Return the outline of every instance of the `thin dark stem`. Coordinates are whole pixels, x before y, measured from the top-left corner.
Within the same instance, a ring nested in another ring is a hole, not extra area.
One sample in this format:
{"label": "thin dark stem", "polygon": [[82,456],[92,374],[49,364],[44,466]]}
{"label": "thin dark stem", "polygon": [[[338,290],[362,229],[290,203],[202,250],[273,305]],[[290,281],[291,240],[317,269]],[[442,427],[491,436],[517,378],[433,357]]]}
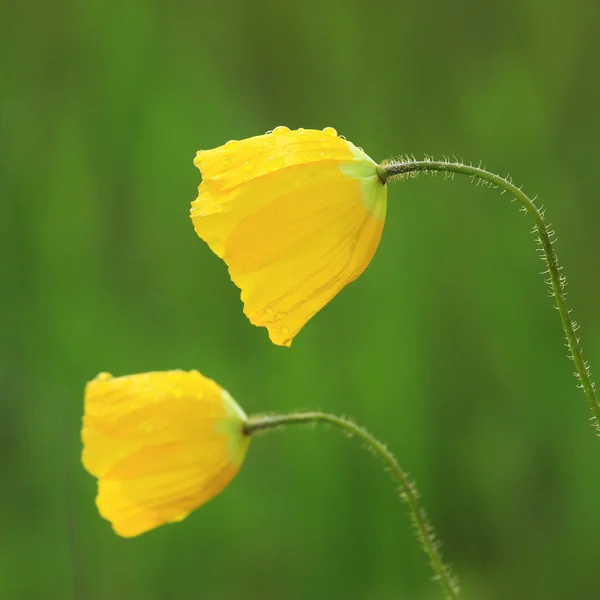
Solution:
{"label": "thin dark stem", "polygon": [[420,172],[430,172],[442,171],[448,173],[456,173],[479,179],[512,195],[533,220],[549,278],[548,283],[551,289],[551,294],[555,299],[570,352],[576,368],[576,375],[585,394],[593,414],[593,422],[597,430],[600,423],[600,406],[592,380],[588,363],[584,360],[579,338],[576,333],[578,326],[572,319],[567,304],[565,294],[566,279],[562,273],[552,243],[553,232],[549,232],[544,220],[543,212],[538,209],[529,197],[509,180],[479,167],[451,161],[416,160],[385,161],[377,170],[383,183],[409,178]]}
{"label": "thin dark stem", "polygon": [[310,412],[282,415],[258,416],[250,417],[246,425],[245,430],[249,435],[290,425],[317,423],[325,423],[338,427],[347,434],[357,438],[371,451],[380,458],[392,475],[399,487],[400,496],[407,505],[411,514],[417,535],[434,571],[435,576],[448,600],[459,600],[459,591],[457,582],[451,573],[449,567],[444,564],[434,530],[430,524],[424,511],[420,504],[418,494],[415,487],[390,451],[379,441],[363,428],[347,419],[322,412]]}

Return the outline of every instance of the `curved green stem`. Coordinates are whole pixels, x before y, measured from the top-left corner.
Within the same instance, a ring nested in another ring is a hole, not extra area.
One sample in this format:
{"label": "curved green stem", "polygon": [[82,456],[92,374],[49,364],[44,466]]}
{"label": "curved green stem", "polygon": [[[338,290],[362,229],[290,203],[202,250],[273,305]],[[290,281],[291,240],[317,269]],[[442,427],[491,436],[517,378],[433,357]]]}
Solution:
{"label": "curved green stem", "polygon": [[543,214],[526,194],[509,180],[482,168],[451,161],[417,160],[408,159],[386,161],[378,167],[378,174],[383,183],[413,176],[420,172],[431,172],[441,171],[452,174],[457,173],[481,180],[493,187],[497,187],[511,194],[521,205],[522,209],[528,213],[533,220],[544,260],[548,270],[551,294],[555,299],[570,352],[576,368],[576,375],[585,394],[593,414],[593,423],[598,431],[600,423],[600,406],[592,380],[589,366],[583,357],[579,338],[576,334],[578,327],[571,318],[565,296],[566,279],[561,272],[556,253],[552,245],[552,232],[548,231]]}
{"label": "curved green stem", "polygon": [[391,452],[379,441],[363,428],[347,419],[322,412],[309,412],[282,415],[254,416],[249,418],[244,429],[248,435],[289,425],[319,423],[325,423],[339,427],[345,434],[358,438],[371,451],[382,460],[399,486],[400,496],[407,504],[412,517],[417,535],[435,573],[435,578],[443,589],[446,598],[450,600],[459,600],[459,594],[458,585],[449,568],[443,562],[438,543],[435,538],[435,532],[430,524],[424,511],[420,504],[418,494],[414,486]]}

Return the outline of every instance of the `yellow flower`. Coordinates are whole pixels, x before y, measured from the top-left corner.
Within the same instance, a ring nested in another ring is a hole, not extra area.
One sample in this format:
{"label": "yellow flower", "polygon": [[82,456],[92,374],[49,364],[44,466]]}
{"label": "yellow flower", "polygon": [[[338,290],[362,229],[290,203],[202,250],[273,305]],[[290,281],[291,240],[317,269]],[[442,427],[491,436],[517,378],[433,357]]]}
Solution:
{"label": "yellow flower", "polygon": [[123,537],[133,537],[168,522],[177,522],[221,491],[237,473],[244,459],[250,439],[243,431],[247,416],[225,390],[196,371],[169,371],[147,373],[115,378],[108,374],[100,374],[86,385],[82,434],[83,446],[82,460],[86,469],[98,479],[97,505],[101,515],[112,523],[114,531]]}
{"label": "yellow flower", "polygon": [[198,152],[194,162],[201,171],[203,180],[196,200],[192,203],[191,216],[196,232],[228,266],[231,279],[240,288],[245,314],[254,325],[267,327],[270,338],[275,344],[289,346],[293,338],[313,315],[365,270],[377,249],[385,220],[387,189],[377,175],[377,164],[361,150],[329,128],[320,131],[277,127],[274,132],[240,141],[231,141],[216,149]]}

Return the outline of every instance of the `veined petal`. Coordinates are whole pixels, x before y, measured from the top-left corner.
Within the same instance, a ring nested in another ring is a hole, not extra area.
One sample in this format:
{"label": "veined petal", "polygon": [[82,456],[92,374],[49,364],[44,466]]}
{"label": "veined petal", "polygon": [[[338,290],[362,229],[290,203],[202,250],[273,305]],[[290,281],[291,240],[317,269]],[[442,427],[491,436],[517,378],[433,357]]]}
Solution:
{"label": "veined petal", "polygon": [[276,127],[271,134],[257,136],[240,141],[234,140],[212,150],[198,151],[194,163],[202,172],[203,181],[210,184],[213,190],[226,190],[281,169],[313,162],[332,161],[347,161],[353,159],[352,149],[353,145],[338,136],[334,129],[327,127],[324,131],[300,129],[292,131],[285,127]]}
{"label": "veined petal", "polygon": [[[309,319],[344,287],[363,272],[377,249],[384,224],[386,203],[386,189],[377,176],[376,163],[361,150],[337,135],[333,129],[323,131],[305,130],[289,131],[285,127],[283,131],[239,142],[226,152],[227,146],[199,154],[195,162],[202,170],[203,178],[198,197],[192,204],[191,214],[195,230],[226,263],[233,281],[241,289],[245,313],[253,324],[267,327],[272,342],[289,347],[293,338]],[[244,176],[248,164],[255,165]],[[277,165],[269,169],[270,161]]]}
{"label": "veined petal", "polygon": [[84,445],[82,460],[87,470],[98,478],[97,504],[101,515],[111,522],[115,531],[125,537],[134,536],[168,522],[178,521],[222,490],[238,471],[244,458],[250,440],[243,430],[246,416],[229,395],[213,381],[196,372],[171,371],[149,373],[116,378],[103,373],[86,386],[82,439]]}

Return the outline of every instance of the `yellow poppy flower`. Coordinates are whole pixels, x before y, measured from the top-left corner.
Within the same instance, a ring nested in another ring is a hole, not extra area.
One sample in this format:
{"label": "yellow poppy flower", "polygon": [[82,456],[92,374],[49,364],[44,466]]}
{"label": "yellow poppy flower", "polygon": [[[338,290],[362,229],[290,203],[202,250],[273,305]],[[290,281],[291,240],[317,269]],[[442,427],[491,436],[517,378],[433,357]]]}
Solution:
{"label": "yellow poppy flower", "polygon": [[378,246],[385,221],[387,189],[377,174],[377,164],[361,150],[329,128],[319,131],[278,127],[270,133],[240,141],[231,141],[216,149],[198,152],[194,163],[201,171],[203,178],[197,199],[192,203],[191,216],[196,232],[228,266],[231,279],[240,288],[245,314],[254,325],[267,327],[270,338],[275,344],[289,346],[293,338],[313,315],[366,269]]}
{"label": "yellow poppy flower", "polygon": [[101,374],[86,385],[82,436],[83,446],[82,461],[86,469],[98,479],[97,505],[101,515],[112,523],[114,531],[123,537],[132,537],[166,523],[179,521],[221,491],[237,473],[244,459],[250,439],[243,431],[247,416],[225,390],[196,371],[169,371],[147,373],[115,378],[107,374]]}

